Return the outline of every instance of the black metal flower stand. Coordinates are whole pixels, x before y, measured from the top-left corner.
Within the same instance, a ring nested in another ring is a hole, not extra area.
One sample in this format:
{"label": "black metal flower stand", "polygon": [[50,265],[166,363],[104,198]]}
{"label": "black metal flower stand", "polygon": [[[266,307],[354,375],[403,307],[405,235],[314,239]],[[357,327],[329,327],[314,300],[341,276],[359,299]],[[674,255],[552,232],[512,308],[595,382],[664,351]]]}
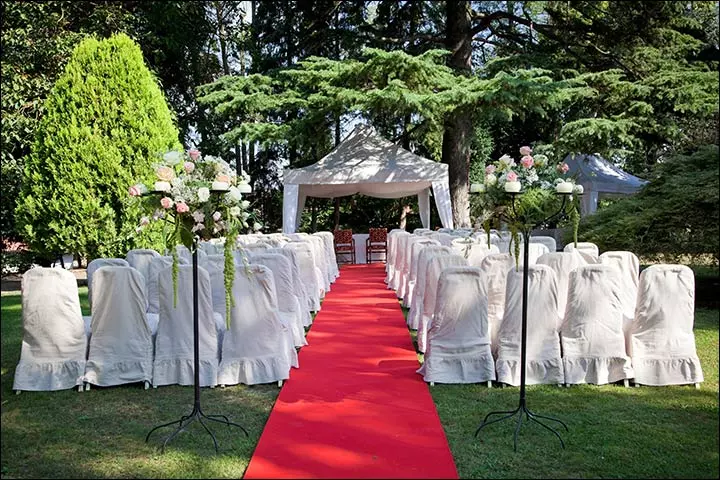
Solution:
{"label": "black metal flower stand", "polygon": [[186,430],[193,422],[198,421],[204,429],[212,438],[216,453],[218,452],[218,445],[217,440],[214,434],[207,425],[204,420],[213,421],[240,428],[249,437],[247,430],[240,425],[230,421],[227,416],[220,414],[207,415],[202,411],[200,400],[199,359],[199,319],[198,296],[198,249],[197,238],[194,242],[192,255],[193,277],[193,296],[194,362],[194,405],[191,412],[177,420],[156,426],[150,430],[146,437],[147,443],[152,433],[159,429],[178,424],[177,428],[169,435],[167,436],[162,445],[161,452],[164,452],[165,446],[177,436],[181,432]]}
{"label": "black metal flower stand", "polygon": [[[475,438],[482,429],[488,425],[517,416],[517,422],[514,434],[514,450],[517,451],[517,438],[523,422],[523,413],[527,421],[532,420],[553,433],[559,439],[563,450],[565,446],[560,434],[554,429],[538,419],[543,419],[557,422],[569,431],[567,425],[560,420],[552,417],[537,414],[527,408],[526,397],[526,361],[527,327],[528,291],[529,261],[529,243],[531,230],[562,215],[568,198],[571,194],[560,194],[562,198],[562,204],[558,212],[537,223],[529,223],[523,222],[522,235],[524,243],[523,254],[524,263],[523,270],[522,311],[521,346],[521,360],[520,364],[521,374],[519,406],[515,409],[506,411],[494,411],[487,414],[475,433]],[[509,193],[512,197],[511,205],[514,213],[516,193]],[[499,418],[488,421],[492,415],[503,415]]]}

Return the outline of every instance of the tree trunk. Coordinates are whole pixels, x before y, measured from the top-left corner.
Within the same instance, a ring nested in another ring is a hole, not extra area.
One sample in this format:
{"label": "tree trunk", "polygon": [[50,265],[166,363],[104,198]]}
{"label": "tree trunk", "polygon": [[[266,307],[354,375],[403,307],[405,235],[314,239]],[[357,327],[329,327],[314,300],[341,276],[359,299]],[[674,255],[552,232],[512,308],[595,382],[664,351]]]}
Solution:
{"label": "tree trunk", "polygon": [[[452,203],[453,220],[456,227],[469,227],[470,223],[468,190],[472,132],[472,118],[470,110],[456,109],[446,117],[442,148],[442,162],[449,165],[449,184]],[[469,2],[456,0],[447,0],[446,5],[446,46],[452,53],[450,60],[450,65],[457,73],[471,74],[472,37],[470,15]]]}
{"label": "tree trunk", "polygon": [[310,227],[311,233],[313,233],[317,231],[317,209],[316,204],[317,202],[315,198],[312,198],[311,203],[311,223]]}

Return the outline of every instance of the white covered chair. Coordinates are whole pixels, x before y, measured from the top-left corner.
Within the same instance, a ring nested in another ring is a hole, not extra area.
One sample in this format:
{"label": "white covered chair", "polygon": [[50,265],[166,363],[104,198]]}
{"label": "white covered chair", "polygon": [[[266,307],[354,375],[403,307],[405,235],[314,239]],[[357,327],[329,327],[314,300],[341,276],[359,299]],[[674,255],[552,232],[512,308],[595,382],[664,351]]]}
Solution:
{"label": "white covered chair", "polygon": [[417,336],[418,350],[423,353],[426,351],[427,339],[427,332],[431,325],[437,302],[438,285],[441,273],[447,268],[455,266],[467,266],[467,260],[461,256],[456,254],[440,255],[432,257],[428,265],[425,277],[425,285],[423,295],[423,308],[417,331]]}
{"label": "white covered chair", "polygon": [[629,329],[630,337],[630,351],[635,377],[635,384],[649,385],[653,386],[691,384],[698,386],[704,379],[696,348],[694,332],[694,297],[695,287],[694,274],[689,267],[682,265],[651,265],[640,274],[638,299],[634,321]]}
{"label": "white covered chair", "polygon": [[23,391],[51,391],[69,389],[78,386],[82,389],[86,361],[87,339],[80,306],[76,276],[66,270],[50,268],[34,267],[23,274],[21,288],[22,302],[23,336],[20,358],[14,373],[13,389],[18,392]]}
{"label": "white covered chair", "polygon": [[[179,265],[177,279],[177,304],[174,304],[172,266],[167,266],[158,272],[159,320],[155,343],[152,377],[153,387],[172,384],[187,385],[194,385],[194,338],[193,269],[192,265]],[[218,339],[216,326],[218,322],[213,306],[209,273],[203,268],[198,267],[198,333],[199,355],[199,386],[204,387],[216,386],[219,364]]]}
{"label": "white covered chair", "polygon": [[307,296],[309,310],[316,312],[320,310],[320,295],[321,287],[318,283],[318,275],[315,263],[312,244],[308,242],[298,241],[290,241],[282,248],[293,250],[296,255],[301,281],[304,285]]}
{"label": "white covered chair", "polygon": [[290,333],[280,320],[276,302],[273,275],[270,268],[252,263],[248,274],[242,266],[236,268],[233,290],[234,305],[230,310],[231,321],[229,330],[224,335],[218,382],[221,386],[241,383],[249,385],[278,382],[288,379],[292,361],[297,362],[297,354],[292,344],[288,344]]}
{"label": "white covered chair", "polygon": [[312,316],[310,312],[308,296],[306,292],[304,283],[302,281],[296,253],[294,249],[274,248],[263,253],[274,253],[283,255],[288,259],[291,269],[291,274],[293,291],[298,300],[300,309],[302,316],[303,326],[308,328],[312,323]]}
{"label": "white covered chair", "polygon": [[86,270],[86,274],[88,291],[88,300],[90,308],[92,309],[92,282],[95,271],[104,266],[129,266],[128,262],[124,259],[120,258],[98,258],[89,262]]}
{"label": "white covered chair", "polygon": [[323,243],[326,261],[328,268],[328,276],[330,283],[334,283],[339,275],[339,271],[335,254],[334,243],[334,236],[332,232],[322,231],[313,233],[314,236],[320,237],[323,241]]}
{"label": "white covered chair", "polygon": [[411,261],[412,261],[413,244],[420,241],[427,240],[426,237],[415,235],[401,239],[403,250],[402,250],[398,267],[399,278],[398,283],[398,288],[396,292],[397,296],[402,299],[407,295],[407,291],[409,279]]}
{"label": "white covered chair", "polygon": [[323,298],[327,292],[329,292],[331,287],[330,272],[329,274],[330,269],[328,265],[327,256],[325,250],[325,243],[323,239],[314,235],[308,235],[305,240],[310,242],[313,246],[313,252],[315,256],[316,267],[318,268],[319,272],[318,284],[322,287],[321,298]]}
{"label": "white covered chair", "polygon": [[627,251],[607,251],[599,256],[600,263],[617,266],[621,273],[621,302],[623,310],[623,330],[625,337],[627,354],[630,355],[630,337],[628,332],[631,324],[633,322],[637,300],[640,266],[638,257],[634,253]]}
{"label": "white covered chair", "polygon": [[485,257],[492,253],[500,253],[496,245],[492,245],[489,249],[486,243],[474,242],[469,242],[465,241],[459,242],[455,239],[452,247],[455,252],[467,259],[468,265],[479,267]]}
{"label": "white covered chair", "polygon": [[152,259],[161,256],[157,251],[150,249],[133,249],[128,251],[125,259],[129,265],[139,271],[145,280],[147,280],[149,269]]}
{"label": "white covered chair", "polygon": [[570,275],[576,268],[587,263],[582,255],[578,251],[572,252],[553,252],[547,253],[538,258],[537,263],[550,266],[555,271],[558,287],[558,314],[561,322],[565,315],[568,293],[568,287]]}
{"label": "white covered chair", "polygon": [[531,244],[535,243],[539,243],[545,245],[549,252],[557,252],[557,246],[555,238],[548,236],[544,236],[538,235],[540,236],[530,236],[530,242]]}
{"label": "white covered chair", "polygon": [[397,293],[401,284],[401,276],[402,272],[404,255],[410,238],[414,236],[403,230],[397,234],[397,236],[393,241],[393,247],[392,252],[388,257],[388,261],[392,266],[389,287]]}
{"label": "white covered chair", "polygon": [[469,383],[490,382],[496,378],[493,357],[491,352],[487,318],[487,296],[479,267],[448,267],[443,270],[440,276],[436,304],[432,322],[427,334],[427,343],[423,365],[416,371],[421,374],[426,382],[435,383]]}
{"label": "white covered chair", "polygon": [[210,293],[217,340],[218,359],[222,359],[222,342],[224,334],[227,328],[226,317],[226,301],[225,278],[225,259],[224,254],[214,254],[198,259],[199,267],[203,268],[208,274],[210,282]]}
{"label": "white covered chair", "polygon": [[591,242],[577,242],[577,248],[574,243],[575,242],[571,242],[565,246],[563,251],[567,252],[571,252],[577,250],[583,257],[588,264],[599,263],[599,249],[597,245]]}
{"label": "white covered chair", "polygon": [[284,324],[289,328],[292,333],[294,345],[296,347],[301,347],[308,344],[306,340],[303,321],[303,316],[300,305],[293,288],[292,273],[290,262],[286,257],[278,253],[258,253],[251,256],[252,263],[266,266],[272,271],[275,285],[280,317]]}
{"label": "white covered chair", "polygon": [[416,284],[418,260],[420,251],[428,246],[440,246],[439,242],[429,238],[420,237],[419,239],[412,242],[410,246],[411,252],[411,256],[409,266],[409,270],[406,276],[406,281],[405,292],[402,303],[404,307],[408,308],[412,305],[412,301],[417,284]]}
{"label": "white covered chair", "polygon": [[415,285],[413,291],[413,298],[407,318],[407,322],[410,329],[417,330],[423,313],[423,301],[425,289],[427,269],[431,259],[437,255],[451,255],[453,250],[449,247],[440,245],[436,240],[436,245],[427,246],[419,252],[415,277]]}
{"label": "white covered chair", "polygon": [[[146,289],[148,304],[147,313],[159,314],[160,309],[159,304],[160,303],[159,299],[158,276],[159,272],[168,266],[172,266],[173,260],[172,256],[162,256],[158,257],[154,257],[151,261],[146,279]],[[180,262],[180,257],[177,262],[180,263]]]}
{"label": "white covered chair", "polygon": [[480,268],[487,283],[488,307],[488,318],[491,343],[491,350],[494,356],[497,356],[498,340],[498,332],[504,316],[506,287],[507,276],[509,271],[515,268],[515,263],[513,257],[508,253],[488,254],[480,264]]}
{"label": "white covered chair", "polygon": [[615,266],[596,264],[578,266],[570,275],[566,312],[560,331],[566,384],[590,383],[600,385],[624,380],[626,384],[634,375],[630,357],[626,355],[623,327],[623,313],[620,298],[621,283],[620,272]]}
{"label": "white covered chair", "polygon": [[84,378],[87,383],[104,387],[137,382],[145,382],[146,389],[152,381],[153,339],[154,331],[157,327],[157,320],[153,320],[154,325],[150,325],[146,310],[147,303],[144,277],[134,267],[104,267],[96,271],[94,281],[95,297],[87,359]]}
{"label": "white covered chair", "polygon": [[409,234],[403,229],[398,229],[393,229],[388,232],[387,241],[387,255],[385,268],[386,270],[386,274],[385,283],[388,284],[388,288],[390,288],[390,279],[392,278],[394,271],[394,265],[396,250],[396,241],[401,232],[404,232],[404,234]]}
{"label": "white covered chair", "polygon": [[[548,265],[530,265],[528,269],[528,293],[526,351],[526,384],[564,384],[564,375],[558,327],[560,323],[557,305],[557,280],[554,272]],[[521,375],[522,307],[523,270],[510,269],[507,278],[504,317],[498,332],[498,350],[496,364],[498,382],[516,386],[520,385]]]}

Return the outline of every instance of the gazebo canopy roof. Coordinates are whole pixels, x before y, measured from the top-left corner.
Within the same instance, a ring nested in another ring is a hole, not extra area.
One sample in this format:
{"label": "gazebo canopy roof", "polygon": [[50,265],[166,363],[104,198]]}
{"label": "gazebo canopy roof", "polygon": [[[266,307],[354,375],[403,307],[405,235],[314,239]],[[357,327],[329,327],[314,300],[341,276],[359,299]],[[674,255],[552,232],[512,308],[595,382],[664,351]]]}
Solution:
{"label": "gazebo canopy roof", "polygon": [[628,173],[613,165],[602,157],[594,155],[568,155],[565,160],[569,167],[569,175],[575,177],[577,183],[583,185],[586,191],[601,193],[624,194],[633,194],[640,190],[648,182],[640,178]]}

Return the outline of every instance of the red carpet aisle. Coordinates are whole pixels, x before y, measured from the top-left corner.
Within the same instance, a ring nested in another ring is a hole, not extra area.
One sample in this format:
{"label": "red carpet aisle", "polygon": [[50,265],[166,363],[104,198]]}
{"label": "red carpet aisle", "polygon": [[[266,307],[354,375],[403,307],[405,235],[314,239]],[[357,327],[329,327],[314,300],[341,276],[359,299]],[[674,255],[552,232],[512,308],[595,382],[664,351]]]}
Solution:
{"label": "red carpet aisle", "polygon": [[418,361],[399,304],[393,291],[386,289],[384,263],[343,267],[339,278],[326,298],[308,336],[309,345],[302,348],[299,358],[300,368],[291,372],[290,380],[284,385],[243,478],[457,478],[457,472],[443,429],[427,386],[416,372]]}

